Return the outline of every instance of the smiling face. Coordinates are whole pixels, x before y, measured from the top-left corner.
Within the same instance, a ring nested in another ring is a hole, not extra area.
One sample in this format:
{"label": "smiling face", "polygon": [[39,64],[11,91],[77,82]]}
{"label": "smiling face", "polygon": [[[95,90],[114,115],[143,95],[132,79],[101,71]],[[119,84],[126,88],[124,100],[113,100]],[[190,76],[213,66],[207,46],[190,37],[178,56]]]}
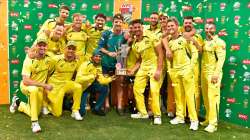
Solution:
{"label": "smiling face", "polygon": [[216,28],[214,24],[210,24],[208,23],[206,24],[205,25],[205,30],[206,36],[208,36],[209,37],[214,35],[216,31]]}
{"label": "smiling face", "polygon": [[59,12],[59,15],[61,19],[66,20],[67,19],[69,15],[69,11],[65,9],[61,9]]}
{"label": "smiling face", "polygon": [[186,32],[190,32],[194,27],[193,24],[193,20],[191,19],[184,19],[183,25]]}
{"label": "smiling face", "polygon": [[143,27],[141,23],[136,23],[134,24],[133,25],[133,29],[134,33],[138,39],[139,38],[143,35]]}
{"label": "smiling face", "polygon": [[73,25],[77,28],[81,28],[82,26],[83,19],[81,15],[77,16],[76,15],[73,19]]}
{"label": "smiling face", "polygon": [[116,30],[122,30],[122,26],[123,22],[121,19],[114,19],[113,22],[113,29]]}
{"label": "smiling face", "polygon": [[70,59],[71,59],[75,58],[76,54],[75,55],[76,50],[76,46],[71,45],[71,46],[66,47],[65,50],[64,54],[65,56],[66,57]]}
{"label": "smiling face", "polygon": [[155,14],[151,14],[150,19],[150,25],[152,26],[156,26],[158,24],[159,16],[160,15]]}
{"label": "smiling face", "polygon": [[36,49],[37,53],[39,56],[43,56],[46,52],[47,48],[47,44],[44,42],[39,42],[38,44],[37,42]]}
{"label": "smiling face", "polygon": [[101,55],[94,55],[91,57],[93,62],[96,64],[100,64],[101,60]]}
{"label": "smiling face", "polygon": [[97,17],[95,20],[95,24],[96,28],[101,29],[103,29],[105,24],[105,19],[101,17]]}
{"label": "smiling face", "polygon": [[174,35],[175,34],[178,32],[178,24],[177,23],[173,21],[169,21],[167,24],[167,31],[170,35]]}

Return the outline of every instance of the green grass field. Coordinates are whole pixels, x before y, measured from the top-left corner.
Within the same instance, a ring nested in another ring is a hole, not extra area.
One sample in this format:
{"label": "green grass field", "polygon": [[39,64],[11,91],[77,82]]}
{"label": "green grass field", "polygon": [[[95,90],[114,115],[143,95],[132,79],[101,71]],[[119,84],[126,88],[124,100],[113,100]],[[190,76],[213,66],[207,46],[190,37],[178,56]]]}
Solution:
{"label": "green grass field", "polygon": [[96,116],[90,113],[87,114],[83,121],[77,121],[73,120],[70,116],[70,112],[66,111],[64,112],[62,117],[56,118],[50,115],[45,116],[41,115],[39,122],[42,128],[42,132],[37,134],[33,134],[30,127],[31,125],[30,118],[23,114],[18,112],[14,114],[9,113],[8,106],[4,105],[5,106],[0,106],[0,140],[27,140],[31,139],[38,140],[96,140],[204,140],[245,140],[250,139],[250,130],[244,127],[238,126],[223,122],[220,122],[219,126],[218,131],[212,134],[207,133],[203,131],[204,127],[200,127],[199,131],[191,131],[188,124],[184,125],[180,125],[174,126],[169,124],[169,119],[164,115],[162,118],[163,124],[159,126],[153,125],[151,120],[134,120],[129,117],[129,114],[125,116],[118,116],[115,111],[112,111],[105,117]]}

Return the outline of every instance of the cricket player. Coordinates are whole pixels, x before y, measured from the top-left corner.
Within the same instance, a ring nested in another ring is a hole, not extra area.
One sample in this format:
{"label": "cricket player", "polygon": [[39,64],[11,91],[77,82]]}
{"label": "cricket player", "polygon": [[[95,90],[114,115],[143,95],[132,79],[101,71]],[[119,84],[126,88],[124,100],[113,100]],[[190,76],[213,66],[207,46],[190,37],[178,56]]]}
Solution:
{"label": "cricket player", "polygon": [[206,111],[205,121],[200,123],[202,126],[206,126],[205,131],[212,133],[216,131],[217,130],[218,120],[219,111],[220,99],[220,88],[222,76],[222,70],[226,55],[226,46],[225,42],[216,35],[215,36],[216,28],[216,27],[214,23],[206,23],[205,26],[206,40],[205,38],[203,49],[202,47],[201,75],[202,93],[204,101],[204,103]]}
{"label": "cricket player", "polygon": [[17,110],[26,114],[31,117],[31,120],[32,124],[31,126],[33,134],[41,131],[41,128],[38,122],[38,117],[41,111],[41,110],[43,103],[43,98],[44,90],[49,91],[53,90],[53,86],[45,83],[48,75],[50,63],[50,58],[44,53],[46,53],[47,45],[47,40],[44,38],[38,38],[34,47],[33,50],[35,50],[33,57],[34,58],[30,58],[28,55],[25,59],[23,63],[22,76],[23,81],[22,79],[20,86],[22,93],[28,97],[28,103],[23,102],[15,95],[12,99],[12,103],[10,107],[10,112],[13,113]]}
{"label": "cricket player", "polygon": [[198,130],[198,124],[199,124],[196,111],[195,109],[194,92],[194,77],[193,70],[194,66],[197,61],[198,53],[196,48],[178,33],[178,21],[174,18],[169,18],[168,21],[167,26],[168,32],[171,36],[171,38],[168,43],[169,47],[171,50],[173,54],[173,58],[168,65],[168,68],[169,74],[173,83],[174,87],[176,106],[176,117],[169,122],[174,125],[178,124],[185,123],[184,119],[186,114],[186,102],[188,107],[189,115],[191,122],[190,129],[193,130]]}

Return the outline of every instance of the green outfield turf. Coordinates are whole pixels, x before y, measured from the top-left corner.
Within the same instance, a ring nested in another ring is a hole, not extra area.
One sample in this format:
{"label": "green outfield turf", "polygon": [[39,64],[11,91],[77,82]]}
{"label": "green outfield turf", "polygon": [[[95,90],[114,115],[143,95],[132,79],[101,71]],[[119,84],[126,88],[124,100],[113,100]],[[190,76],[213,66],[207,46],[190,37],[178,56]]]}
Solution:
{"label": "green outfield turf", "polygon": [[121,117],[117,115],[115,111],[112,111],[105,117],[96,116],[90,113],[87,114],[83,121],[77,121],[73,120],[70,116],[70,112],[66,111],[64,112],[62,117],[56,118],[50,115],[45,116],[41,115],[39,122],[42,128],[42,132],[34,135],[31,131],[31,127],[30,118],[23,114],[18,112],[14,114],[9,113],[8,106],[4,105],[5,106],[0,106],[0,140],[27,140],[31,139],[38,140],[96,140],[204,140],[245,140],[250,139],[250,129],[242,127],[223,122],[220,122],[219,126],[218,131],[212,134],[203,131],[204,127],[200,127],[199,131],[191,131],[188,124],[174,126],[169,124],[169,119],[164,114],[163,118],[163,124],[159,126],[152,125],[152,121],[148,119],[146,120],[134,120],[129,117],[129,114],[125,116]]}

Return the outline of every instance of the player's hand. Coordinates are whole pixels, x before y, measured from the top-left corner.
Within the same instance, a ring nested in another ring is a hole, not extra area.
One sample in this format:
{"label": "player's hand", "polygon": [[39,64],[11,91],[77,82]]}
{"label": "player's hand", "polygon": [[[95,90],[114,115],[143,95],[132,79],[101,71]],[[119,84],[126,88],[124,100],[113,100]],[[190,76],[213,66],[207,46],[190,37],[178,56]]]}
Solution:
{"label": "player's hand", "polygon": [[110,52],[107,54],[111,57],[116,57],[118,54],[115,52]]}
{"label": "player's hand", "polygon": [[53,86],[48,84],[44,84],[44,86],[43,86],[45,90],[51,91],[53,88]]}
{"label": "player's hand", "polygon": [[173,57],[172,51],[168,50],[166,50],[166,58],[170,61],[172,61]]}
{"label": "player's hand", "polygon": [[215,75],[211,77],[211,81],[214,85],[215,84],[218,82],[219,76],[218,76]]}
{"label": "player's hand", "polygon": [[161,72],[160,70],[156,70],[156,72],[154,74],[154,78],[157,82],[158,81],[160,80]]}
{"label": "player's hand", "polygon": [[127,75],[131,76],[134,75],[135,71],[132,69],[127,69]]}

